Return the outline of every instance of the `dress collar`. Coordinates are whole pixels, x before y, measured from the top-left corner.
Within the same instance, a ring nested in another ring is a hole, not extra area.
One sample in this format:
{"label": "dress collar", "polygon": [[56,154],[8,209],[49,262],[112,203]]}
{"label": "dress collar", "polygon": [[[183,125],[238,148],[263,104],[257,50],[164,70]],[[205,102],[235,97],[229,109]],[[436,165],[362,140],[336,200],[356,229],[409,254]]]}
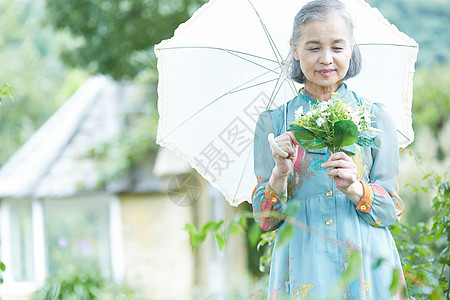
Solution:
{"label": "dress collar", "polygon": [[[315,103],[318,101],[323,101],[313,96],[303,88],[301,88],[299,92],[300,97],[311,104]],[[342,83],[338,89],[336,90],[336,94],[337,92],[339,98],[343,98],[347,91],[347,87],[345,83]]]}

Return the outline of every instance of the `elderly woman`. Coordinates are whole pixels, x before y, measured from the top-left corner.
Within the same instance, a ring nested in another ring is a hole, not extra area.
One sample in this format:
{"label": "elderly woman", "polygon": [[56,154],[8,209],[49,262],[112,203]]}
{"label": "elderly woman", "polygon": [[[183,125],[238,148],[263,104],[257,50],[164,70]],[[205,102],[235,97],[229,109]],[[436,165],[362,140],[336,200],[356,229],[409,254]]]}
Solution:
{"label": "elderly woman", "polygon": [[[283,214],[288,202],[298,201],[300,209],[293,218],[307,226],[312,230],[301,230],[297,228],[293,237],[286,246],[276,247],[280,230],[277,233],[270,272],[269,299],[279,299],[289,295],[293,299],[399,299],[401,292],[392,297],[389,292],[394,268],[402,274],[400,261],[395,244],[387,226],[397,222],[403,207],[397,191],[399,167],[396,127],[382,104],[369,102],[348,89],[343,81],[358,74],[361,67],[361,56],[353,37],[353,25],[351,17],[342,3],[336,0],[316,0],[305,5],[296,16],[291,40],[292,54],[292,78],[305,86],[296,97],[287,103],[286,107],[264,112],[260,115],[255,136],[255,173],[259,181],[253,193],[253,207],[255,219],[264,230],[273,230],[288,225],[282,219],[269,216],[267,212],[274,211]],[[372,126],[382,131],[375,139],[381,150],[355,146],[346,147],[344,151],[332,154],[327,148],[316,150],[305,150],[300,146],[291,132],[286,132],[286,128],[294,119],[294,113],[301,105],[306,112],[312,103],[329,100],[334,91],[350,105],[367,105],[370,113],[374,115]],[[337,284],[347,266],[350,254],[356,251],[361,255],[362,263],[358,276],[343,288],[337,289]],[[268,144],[267,137],[270,132],[275,133],[277,146],[289,154],[285,159]],[[313,231],[320,231],[330,238],[326,239]]]}

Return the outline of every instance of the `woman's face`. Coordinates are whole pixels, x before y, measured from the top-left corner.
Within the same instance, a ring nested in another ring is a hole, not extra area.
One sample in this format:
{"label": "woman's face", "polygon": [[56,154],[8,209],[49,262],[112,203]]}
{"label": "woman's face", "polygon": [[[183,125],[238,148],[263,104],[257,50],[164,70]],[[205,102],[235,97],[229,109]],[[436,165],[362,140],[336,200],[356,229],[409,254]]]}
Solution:
{"label": "woman's face", "polygon": [[301,36],[296,45],[291,45],[295,59],[300,61],[300,67],[306,78],[305,83],[305,87],[310,93],[317,89],[322,90],[329,90],[336,91],[341,84],[343,79],[348,71],[349,63],[352,53],[353,47],[351,43],[348,24],[339,14],[330,14],[326,21],[311,21],[305,24],[301,30]]}

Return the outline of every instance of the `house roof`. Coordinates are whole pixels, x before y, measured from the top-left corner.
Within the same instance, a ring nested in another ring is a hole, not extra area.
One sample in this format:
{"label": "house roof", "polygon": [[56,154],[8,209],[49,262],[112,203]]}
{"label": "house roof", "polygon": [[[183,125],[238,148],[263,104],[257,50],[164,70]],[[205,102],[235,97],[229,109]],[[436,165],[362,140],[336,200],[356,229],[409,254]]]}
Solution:
{"label": "house roof", "polygon": [[[36,197],[69,197],[81,191],[91,191],[98,190],[98,184],[101,175],[93,158],[86,154],[96,145],[110,141],[121,132],[123,126],[120,103],[126,98],[126,88],[122,85],[103,75],[97,75],[87,80],[71,98],[38,129],[36,133],[22,146],[0,170],[0,198],[9,197],[13,198]],[[137,183],[135,177],[131,180],[125,177],[107,186],[107,190],[113,192],[123,192],[127,191],[150,192],[160,190],[160,184],[157,178],[151,175],[151,170],[145,174],[139,174],[140,179]]]}

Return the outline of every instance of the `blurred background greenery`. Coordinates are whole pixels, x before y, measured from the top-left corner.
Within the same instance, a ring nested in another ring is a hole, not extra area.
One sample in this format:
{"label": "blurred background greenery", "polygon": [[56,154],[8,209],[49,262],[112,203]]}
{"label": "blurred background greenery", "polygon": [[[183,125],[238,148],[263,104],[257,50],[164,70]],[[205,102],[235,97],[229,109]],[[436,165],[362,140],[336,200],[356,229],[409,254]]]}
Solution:
{"label": "blurred background greenery", "polygon": [[[109,156],[105,149],[105,163],[111,165],[110,172],[124,172],[156,150],[155,142],[157,117],[156,107],[157,99],[156,87],[157,81],[156,59],[153,50],[153,45],[172,36],[175,28],[187,19],[205,0],[81,0],[0,0],[0,10],[2,14],[0,21],[0,82],[11,84],[15,101],[0,106],[0,137],[1,141],[0,166],[62,105],[91,74],[104,73],[119,81],[143,83],[149,87],[147,108],[140,121],[133,123],[129,135],[123,136],[121,162]],[[445,253],[448,260],[448,214],[437,211],[447,206],[436,206],[436,196],[442,195],[438,201],[448,202],[448,188],[442,184],[449,181],[450,151],[450,84],[450,34],[450,0],[369,0],[370,4],[378,8],[387,19],[418,42],[420,47],[414,80],[413,125],[416,136],[414,141],[401,155],[401,195],[405,203],[405,213],[400,226],[392,229],[398,236],[399,247],[408,263],[426,268],[429,264],[438,263],[436,254]],[[444,229],[442,237],[431,241],[422,238],[431,232],[426,230],[427,223],[430,231],[436,215],[441,216],[439,222]],[[443,261],[434,273],[418,275],[424,281],[429,276],[438,283],[448,272],[448,261]],[[249,267],[258,278],[262,276],[258,269],[258,260],[261,254],[251,249]],[[420,273],[420,269],[411,267],[411,271]]]}

